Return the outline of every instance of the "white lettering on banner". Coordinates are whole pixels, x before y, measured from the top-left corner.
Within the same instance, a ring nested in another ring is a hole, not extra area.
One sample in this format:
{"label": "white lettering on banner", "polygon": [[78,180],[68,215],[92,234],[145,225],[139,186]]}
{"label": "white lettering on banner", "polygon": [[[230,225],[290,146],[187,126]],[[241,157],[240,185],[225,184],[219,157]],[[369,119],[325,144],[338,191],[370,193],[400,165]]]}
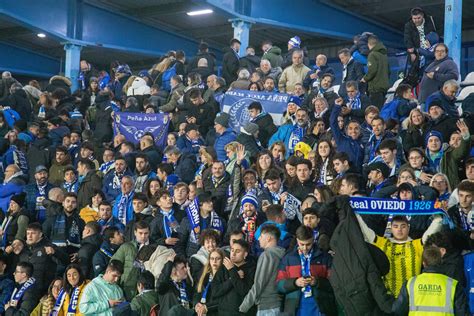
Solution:
{"label": "white lettering on banner", "polygon": [[369,202],[368,200],[360,201],[352,201],[351,199],[350,203],[352,208],[359,210],[368,210],[372,209],[373,210],[377,209],[392,210],[400,210],[402,211],[406,209],[406,203],[405,201],[401,201],[393,200],[395,201],[377,200],[371,200],[370,202],[370,206],[369,207]]}
{"label": "white lettering on banner", "polygon": [[298,214],[298,217],[302,223],[300,211],[301,202],[297,198],[292,195],[288,193],[284,205],[284,210],[287,218],[291,220]]}

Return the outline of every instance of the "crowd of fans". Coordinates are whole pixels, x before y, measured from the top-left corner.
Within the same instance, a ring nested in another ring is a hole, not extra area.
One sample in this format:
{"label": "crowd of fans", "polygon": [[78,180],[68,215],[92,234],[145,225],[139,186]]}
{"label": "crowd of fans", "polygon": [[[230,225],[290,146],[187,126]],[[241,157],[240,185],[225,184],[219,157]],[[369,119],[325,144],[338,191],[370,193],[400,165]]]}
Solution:
{"label": "crowd of fans", "polygon": [[[222,76],[216,76],[217,61],[204,42],[195,57],[188,61],[183,51],[171,51],[150,69],[134,74],[127,64],[114,63],[111,71],[97,71],[89,61],[81,61],[78,91],[72,91],[69,78],[54,75],[45,86],[34,80],[23,86],[5,71],[0,82],[0,243],[0,313],[7,315],[385,315],[468,315],[474,312],[472,250],[473,245],[474,159],[471,155],[473,118],[467,111],[461,115],[455,103],[459,85],[458,67],[449,56],[448,47],[439,41],[433,19],[416,7],[405,27],[405,41],[411,71],[397,87],[392,101],[385,98],[390,85],[387,49],[374,33],[356,35],[353,46],[338,53],[343,68],[340,89],[334,89],[335,71],[327,65],[326,55],[317,55],[312,68],[298,35],[289,40],[286,55],[269,41],[262,42],[263,56],[257,56],[254,47],[247,47],[245,57],[239,57],[240,42],[233,38],[222,59]],[[290,94],[281,122],[275,122],[257,100],[248,106],[250,120],[237,132],[231,128],[229,114],[221,111],[220,102],[229,88]],[[171,119],[164,149],[156,146],[154,136],[145,132],[136,144],[121,134],[114,135],[113,120],[118,112],[141,113],[167,113]],[[351,208],[349,196],[416,201],[433,201],[442,214],[409,216],[389,215],[359,215]],[[437,299],[423,300],[421,293],[435,290]]]}

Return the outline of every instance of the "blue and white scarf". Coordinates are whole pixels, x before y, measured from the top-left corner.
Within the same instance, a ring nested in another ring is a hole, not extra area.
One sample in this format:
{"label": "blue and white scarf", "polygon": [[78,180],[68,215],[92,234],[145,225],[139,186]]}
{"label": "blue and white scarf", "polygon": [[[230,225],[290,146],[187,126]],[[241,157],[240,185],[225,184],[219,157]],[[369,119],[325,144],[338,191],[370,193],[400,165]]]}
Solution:
{"label": "blue and white scarf", "polygon": [[10,305],[13,307],[17,307],[17,306],[19,302],[22,298],[26,291],[36,283],[36,281],[34,277],[30,277],[21,287],[20,289],[13,294],[10,301]]}
{"label": "blue and white scarf", "polygon": [[121,197],[117,205],[118,213],[118,218],[121,223],[125,225],[127,224],[127,210],[130,200],[132,197],[134,192],[133,191],[128,194],[121,194]]}
{"label": "blue and white scarf", "polygon": [[185,281],[182,281],[180,286],[176,281],[173,281],[173,283],[179,292],[179,296],[180,303],[184,308],[188,309],[190,305],[190,303],[186,290],[186,285]]}
{"label": "blue and white scarf", "polygon": [[124,175],[124,172],[120,173],[114,172],[114,175],[112,183],[112,188],[116,190],[121,188],[121,181]]}
{"label": "blue and white scarf", "polygon": [[358,92],[356,96],[354,98],[350,98],[349,96],[347,104],[348,108],[353,109],[361,109],[360,93]]}
{"label": "blue and white scarf", "polygon": [[[307,254],[306,255],[299,249],[298,248],[298,253],[300,258],[301,268],[301,273],[302,277],[306,278],[311,276],[311,271],[310,267],[313,250],[312,250]],[[312,297],[312,290],[310,285],[308,285],[304,287],[300,290],[303,292],[305,298]]]}
{"label": "blue and white scarf", "polygon": [[75,181],[70,183],[68,182],[63,182],[63,189],[67,192],[77,192],[79,186],[79,182],[77,180]]}
{"label": "blue and white scarf", "polygon": [[163,225],[166,237],[167,238],[171,237],[172,236],[172,232],[177,232],[178,226],[179,228],[179,224],[178,222],[174,216],[174,210],[170,210],[169,212],[165,212],[161,209],[160,212],[163,216]]}
{"label": "blue and white scarf", "polygon": [[211,285],[213,278],[212,273],[209,273],[209,277],[208,282],[202,294],[200,302],[202,304],[206,304],[207,300],[206,298],[207,298],[208,291]]}
{"label": "blue and white scarf", "polygon": [[294,124],[293,127],[289,140],[288,148],[291,154],[293,154],[294,150],[294,148],[298,142],[302,141],[301,140],[304,136],[306,132],[306,126],[302,127],[301,128],[298,124]]}
{"label": "blue and white scarf", "polygon": [[103,173],[101,174],[105,174],[111,169],[115,162],[114,160],[110,160],[112,161],[105,162],[99,167],[99,171]]}
{"label": "blue and white scarf", "polygon": [[[79,297],[81,292],[79,285],[73,289],[71,298],[69,302],[68,310],[66,315],[69,316],[76,315]],[[59,311],[60,311],[65,299],[66,295],[64,288],[62,288],[55,303],[55,305],[51,314],[51,316],[53,316],[58,315]]]}

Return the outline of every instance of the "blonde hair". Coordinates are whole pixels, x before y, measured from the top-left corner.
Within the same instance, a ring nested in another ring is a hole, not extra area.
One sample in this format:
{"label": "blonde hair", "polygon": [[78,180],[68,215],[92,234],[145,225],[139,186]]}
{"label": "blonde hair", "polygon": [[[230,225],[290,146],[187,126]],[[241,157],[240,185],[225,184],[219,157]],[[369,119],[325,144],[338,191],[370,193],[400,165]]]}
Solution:
{"label": "blonde hair", "polygon": [[442,173],[436,173],[432,178],[430,182],[430,187],[433,187],[433,184],[436,177],[441,177],[445,180],[447,187],[448,192],[451,193],[452,193],[451,187],[449,181],[449,180],[446,174]]}
{"label": "blonde hair", "polygon": [[198,293],[202,293],[204,288],[204,280],[205,282],[207,276],[212,272],[210,262],[210,258],[211,254],[215,252],[219,253],[220,256],[222,260],[225,258],[225,254],[221,249],[217,248],[209,253],[208,261],[205,267],[203,268],[202,273],[197,285],[197,291]]}
{"label": "blonde hair", "polygon": [[122,91],[126,94],[128,90],[128,89],[133,83],[133,81],[138,77],[134,75],[130,76],[129,78],[124,85]]}
{"label": "blonde hair", "polygon": [[224,148],[226,150],[232,150],[230,151],[236,152],[238,147],[239,143],[235,141],[234,141],[232,142],[231,142],[225,145]]}

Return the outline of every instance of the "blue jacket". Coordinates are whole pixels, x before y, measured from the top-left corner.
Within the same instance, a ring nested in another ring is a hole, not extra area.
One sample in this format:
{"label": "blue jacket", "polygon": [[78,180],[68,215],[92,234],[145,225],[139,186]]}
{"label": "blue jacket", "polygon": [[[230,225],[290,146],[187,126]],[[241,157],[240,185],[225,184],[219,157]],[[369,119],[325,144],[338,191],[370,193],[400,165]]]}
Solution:
{"label": "blue jacket", "polygon": [[[119,195],[121,191],[120,186],[119,187],[114,189],[113,186],[113,181],[115,173],[114,170],[112,170],[106,174],[103,180],[103,185],[102,190],[105,195],[107,201],[111,202]],[[133,174],[127,169],[124,173],[124,175],[133,176]]]}
{"label": "blue jacket", "polygon": [[182,135],[177,139],[177,143],[176,144],[182,153],[188,153],[198,155],[200,147],[204,145],[203,139],[199,138],[197,142],[197,143],[193,145],[191,141],[186,135]]}
{"label": "blue jacket", "polygon": [[6,274],[4,274],[0,276],[0,312],[2,315],[5,311],[4,306],[10,299],[12,294],[15,287],[15,282]]}
{"label": "blue jacket", "polygon": [[474,269],[471,268],[474,266],[474,252],[471,252],[464,255],[464,269],[466,280],[466,293],[470,310],[470,314],[474,314]]}
{"label": "blue jacket", "polygon": [[284,143],[286,148],[286,154],[285,158],[287,159],[292,153],[289,149],[289,143],[290,139],[293,129],[293,125],[291,124],[285,124],[281,126],[280,126],[275,134],[272,135],[269,141],[269,147],[274,143],[278,141],[280,141]]}
{"label": "blue jacket", "polygon": [[441,105],[445,113],[446,113],[451,117],[459,117],[459,113],[455,104],[455,99],[451,100],[443,93],[441,91],[437,91],[426,98],[425,104],[424,108],[427,113],[428,111],[428,106],[432,101],[437,99],[437,100],[441,101]]}
{"label": "blue jacket", "polygon": [[236,140],[236,133],[231,128],[227,128],[222,135],[216,137],[215,143],[214,144],[214,148],[216,152],[218,161],[225,161],[227,158],[225,149],[224,149],[227,144]]}
{"label": "blue jacket", "polygon": [[5,214],[8,209],[10,200],[13,195],[18,194],[22,192],[25,185],[25,181],[21,178],[19,177],[15,177],[5,184],[0,184],[0,208]]}
{"label": "blue jacket", "polygon": [[348,154],[350,161],[356,170],[360,171],[362,167],[364,156],[364,148],[359,139],[355,140],[350,137],[346,135],[340,130],[338,126],[337,119],[341,111],[341,106],[334,105],[330,117],[330,122],[331,130],[337,145],[337,152],[345,152]]}

